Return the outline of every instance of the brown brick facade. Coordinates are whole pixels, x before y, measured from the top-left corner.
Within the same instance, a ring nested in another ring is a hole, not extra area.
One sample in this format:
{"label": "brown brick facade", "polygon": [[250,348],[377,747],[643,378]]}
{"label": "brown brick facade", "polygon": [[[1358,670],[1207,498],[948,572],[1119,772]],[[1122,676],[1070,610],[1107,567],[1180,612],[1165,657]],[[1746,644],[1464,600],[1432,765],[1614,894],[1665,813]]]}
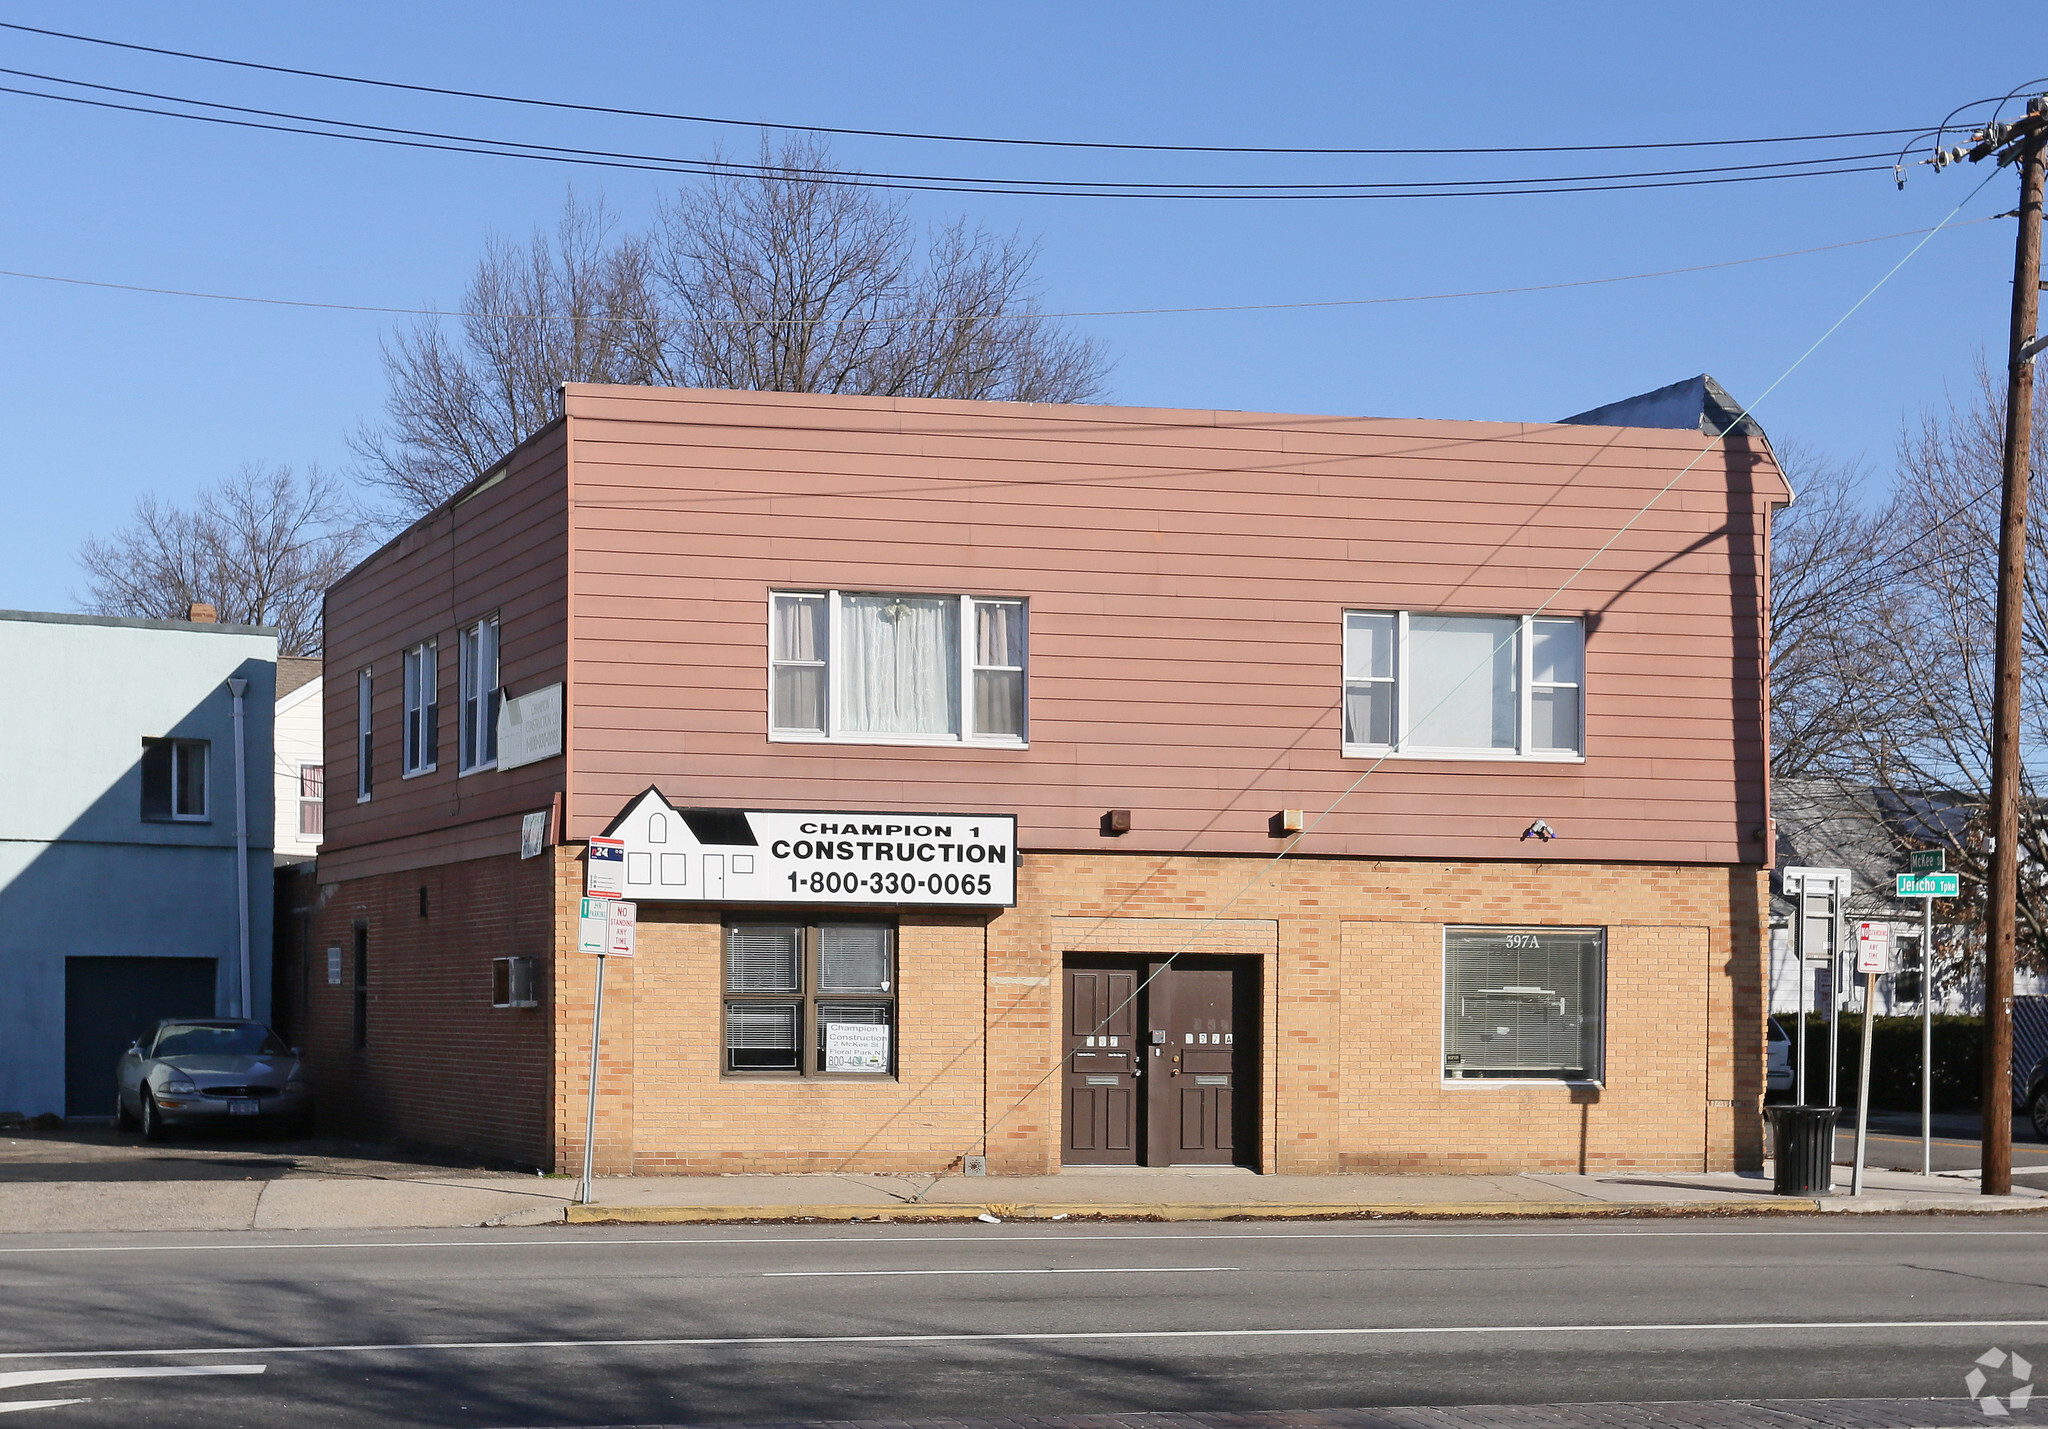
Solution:
{"label": "brown brick facade", "polygon": [[[1018,907],[985,916],[905,911],[899,922],[898,1076],[887,1082],[722,1077],[720,910],[642,904],[637,958],[611,960],[607,978],[595,1165],[610,1175],[746,1171],[943,1171],[985,1153],[992,1174],[1045,1172],[1059,1165],[1059,972],[1066,953],[1227,954],[1261,960],[1260,1142],[1243,1156],[1273,1172],[1731,1169],[1760,1165],[1762,872],[1752,867],[1406,861],[1035,852],[1022,861]],[[574,952],[580,851],[562,847],[532,861],[506,856],[360,879],[323,890],[318,945],[343,948],[343,983],[313,986],[307,1040],[326,1109],[344,1126],[569,1170],[581,1162],[595,960]],[[1440,1078],[1444,925],[1588,925],[1607,929],[1605,1075],[1601,1086]],[[545,957],[541,1008],[518,1012],[489,1007],[489,958],[514,953]],[[370,1046],[350,1051],[349,930],[358,918],[370,927]]]}

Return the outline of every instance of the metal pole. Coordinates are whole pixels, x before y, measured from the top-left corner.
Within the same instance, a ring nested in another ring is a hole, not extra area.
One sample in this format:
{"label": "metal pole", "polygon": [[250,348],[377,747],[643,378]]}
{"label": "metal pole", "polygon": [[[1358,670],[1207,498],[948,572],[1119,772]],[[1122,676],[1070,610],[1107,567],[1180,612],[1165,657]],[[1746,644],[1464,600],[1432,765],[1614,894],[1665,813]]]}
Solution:
{"label": "metal pole", "polygon": [[1806,881],[1802,879],[1795,902],[1794,931],[1794,947],[1798,993],[1798,1008],[1794,1046],[1795,1079],[1794,1105],[1807,1106],[1806,1078],[1810,968],[1807,959]]}
{"label": "metal pole", "polygon": [[1923,932],[1920,957],[1921,966],[1922,1016],[1921,1121],[1923,1161],[1923,1176],[1931,1176],[1931,1003],[1934,943],[1933,938],[1933,897],[1923,898]]}
{"label": "metal pole", "polygon": [[1827,1085],[1827,1106],[1839,1107],[1839,1032],[1840,1012],[1843,1001],[1843,952],[1846,912],[1846,899],[1841,883],[1838,879],[1831,882],[1833,893],[1829,963],[1830,968]]}
{"label": "metal pole", "polygon": [[1867,1120],[1871,1074],[1870,1065],[1872,1055],[1875,973],[1869,971],[1865,976],[1861,1057],[1859,1072],[1858,1105],[1851,1193],[1854,1197],[1862,1194],[1867,1137]]}
{"label": "metal pole", "polygon": [[596,1109],[602,1010],[607,956],[601,952],[598,956],[598,965],[593,1013],[593,1025],[589,1066],[586,1126],[579,1204],[590,1204],[592,1199],[592,1176],[595,1116]]}
{"label": "metal pole", "polygon": [[244,700],[248,681],[242,678],[231,678],[225,683],[231,695],[235,761],[235,798],[236,882],[238,898],[238,950],[239,998],[238,1017],[253,1018],[249,873],[249,835],[247,813],[246,741]]}
{"label": "metal pole", "polygon": [[2011,1125],[2012,993],[2018,872],[2021,855],[2019,839],[2022,635],[2034,363],[2021,352],[2035,337],[2038,309],[2044,166],[2044,101],[2036,98],[2027,105],[2033,131],[2019,143],[2021,183],[2011,316],[2003,464],[2004,486],[2000,539],[1995,678],[1992,813],[1995,842],[1991,871],[1981,1112],[1982,1131],[1981,1192],[1990,1196],[2011,1193]]}

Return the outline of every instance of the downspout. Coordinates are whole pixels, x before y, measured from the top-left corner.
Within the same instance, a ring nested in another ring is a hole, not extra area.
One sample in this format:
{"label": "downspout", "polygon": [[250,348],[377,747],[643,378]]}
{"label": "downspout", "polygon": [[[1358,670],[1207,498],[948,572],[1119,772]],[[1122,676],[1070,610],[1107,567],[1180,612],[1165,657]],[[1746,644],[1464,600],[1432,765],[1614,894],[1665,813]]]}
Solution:
{"label": "downspout", "polygon": [[235,766],[236,881],[238,900],[239,1017],[253,1017],[249,890],[245,723],[244,698],[248,683],[247,679],[231,678],[225,682],[232,698]]}

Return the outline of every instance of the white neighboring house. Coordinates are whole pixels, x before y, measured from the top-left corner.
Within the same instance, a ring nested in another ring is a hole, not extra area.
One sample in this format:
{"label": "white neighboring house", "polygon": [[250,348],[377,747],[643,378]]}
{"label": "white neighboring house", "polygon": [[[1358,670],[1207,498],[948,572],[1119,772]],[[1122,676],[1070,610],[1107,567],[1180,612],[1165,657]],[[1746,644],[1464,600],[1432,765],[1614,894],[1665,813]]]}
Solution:
{"label": "white neighboring house", "polygon": [[278,657],[275,717],[275,863],[282,865],[316,857],[322,839],[324,787],[323,662],[318,658]]}

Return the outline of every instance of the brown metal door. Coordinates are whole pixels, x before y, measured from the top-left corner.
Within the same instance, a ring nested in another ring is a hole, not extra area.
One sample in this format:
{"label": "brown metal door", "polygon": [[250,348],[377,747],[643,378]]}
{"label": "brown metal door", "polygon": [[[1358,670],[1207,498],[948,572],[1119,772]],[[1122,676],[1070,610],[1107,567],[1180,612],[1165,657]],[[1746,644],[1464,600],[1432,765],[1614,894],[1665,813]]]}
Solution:
{"label": "brown metal door", "polygon": [[1237,1082],[1238,1050],[1234,1024],[1235,973],[1228,969],[1191,969],[1168,966],[1157,969],[1148,989],[1149,1134],[1147,1164],[1229,1164],[1235,1160],[1233,1097]]}
{"label": "brown metal door", "polygon": [[1137,994],[1141,975],[1134,969],[1072,968],[1065,969],[1065,1038],[1063,1164],[1076,1165],[1136,1165],[1139,1159],[1138,1040]]}

